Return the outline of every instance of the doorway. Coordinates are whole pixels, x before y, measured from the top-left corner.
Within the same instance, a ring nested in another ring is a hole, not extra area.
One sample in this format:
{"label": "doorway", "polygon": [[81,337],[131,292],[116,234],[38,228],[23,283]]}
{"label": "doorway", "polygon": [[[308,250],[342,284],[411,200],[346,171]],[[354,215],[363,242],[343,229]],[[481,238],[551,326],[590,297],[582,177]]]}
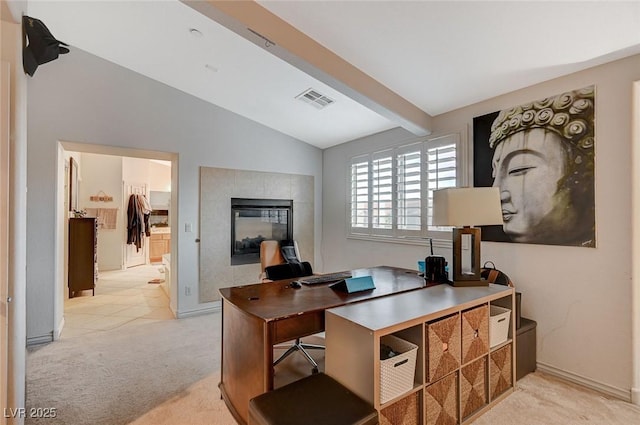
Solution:
{"label": "doorway", "polygon": [[[177,155],[164,153],[67,142],[60,142],[58,160],[57,220],[56,244],[59,248],[56,257],[57,276],[59,280],[54,311],[56,319],[55,339],[59,338],[66,327],[67,335],[84,333],[88,330],[103,330],[131,323],[174,318],[177,301],[177,290],[157,283],[171,280],[169,274],[176,274],[169,258],[167,264],[152,265],[149,260],[149,237],[144,237],[141,249],[127,244],[127,206],[129,195],[134,193],[148,196],[149,191],[153,186],[148,171],[148,164],[153,160],[161,160],[168,165],[168,179],[162,186],[171,190],[171,197],[176,196],[177,178],[174,165],[177,161]],[[65,183],[69,170],[64,168],[72,155],[78,163],[78,211],[96,218],[98,228],[97,245],[97,275],[95,296],[89,291],[83,291],[78,298],[68,299],[66,288],[66,271],[68,243],[68,210],[69,188]],[[174,212],[172,222],[177,218]]]}

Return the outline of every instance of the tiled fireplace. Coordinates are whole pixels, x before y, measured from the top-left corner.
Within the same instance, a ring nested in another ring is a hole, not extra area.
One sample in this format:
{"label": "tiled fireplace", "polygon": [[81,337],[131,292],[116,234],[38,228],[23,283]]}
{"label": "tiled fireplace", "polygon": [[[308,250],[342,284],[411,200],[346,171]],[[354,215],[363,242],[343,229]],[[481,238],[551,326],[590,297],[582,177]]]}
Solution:
{"label": "tiled fireplace", "polygon": [[[200,167],[200,210],[199,301],[203,303],[219,300],[219,288],[253,283],[257,283],[260,273],[259,254],[253,258],[258,262],[237,262],[232,259],[232,237],[230,213],[233,199],[291,201],[290,219],[293,233],[292,238],[297,241],[301,256],[306,261],[314,262],[314,177],[311,176],[205,167]],[[258,234],[264,233],[265,237],[270,236],[274,239],[282,239],[279,226],[263,230],[258,230]],[[246,244],[257,248],[259,244],[248,241],[258,236],[240,235],[240,240],[247,238]],[[279,214],[269,218],[278,221],[283,217]]]}

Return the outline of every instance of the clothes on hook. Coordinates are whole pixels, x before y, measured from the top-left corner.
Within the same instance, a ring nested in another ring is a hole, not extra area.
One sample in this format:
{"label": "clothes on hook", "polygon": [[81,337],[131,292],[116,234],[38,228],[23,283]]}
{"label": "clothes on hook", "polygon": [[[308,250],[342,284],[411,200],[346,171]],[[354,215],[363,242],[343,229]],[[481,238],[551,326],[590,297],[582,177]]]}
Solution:
{"label": "clothes on hook", "polygon": [[149,218],[151,210],[150,204],[145,196],[140,194],[132,194],[129,199],[127,213],[127,244],[135,244],[137,252],[141,248],[145,235],[150,236]]}

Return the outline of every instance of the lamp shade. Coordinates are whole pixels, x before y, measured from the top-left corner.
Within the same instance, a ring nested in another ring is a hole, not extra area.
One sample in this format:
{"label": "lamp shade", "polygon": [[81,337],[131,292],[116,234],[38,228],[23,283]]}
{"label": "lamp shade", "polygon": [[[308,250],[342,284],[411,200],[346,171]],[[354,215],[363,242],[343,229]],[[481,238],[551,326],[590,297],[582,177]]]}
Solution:
{"label": "lamp shade", "polygon": [[433,191],[433,211],[432,224],[438,226],[453,226],[457,227],[470,226],[493,225],[503,224],[499,189],[492,187],[475,187],[471,188],[450,188]]}

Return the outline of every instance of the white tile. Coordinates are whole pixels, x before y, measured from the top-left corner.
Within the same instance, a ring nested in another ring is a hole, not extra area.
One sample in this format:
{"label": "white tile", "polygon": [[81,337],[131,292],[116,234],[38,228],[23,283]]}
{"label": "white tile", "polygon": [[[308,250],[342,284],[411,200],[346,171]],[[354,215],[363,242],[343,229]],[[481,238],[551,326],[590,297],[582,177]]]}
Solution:
{"label": "white tile", "polygon": [[122,270],[102,272],[96,288],[96,295],[92,296],[88,291],[73,299],[65,300],[65,326],[62,332],[61,338],[71,338],[116,328],[122,326],[132,326],[145,324],[163,320],[174,320],[173,315],[168,307],[169,300],[160,286],[148,284],[151,279],[164,277],[157,266],[148,265]]}
{"label": "white tile", "polygon": [[125,308],[113,314],[114,317],[123,317],[134,318],[141,317],[153,311],[153,307],[151,307],[144,305],[136,305],[132,306],[126,307]]}

